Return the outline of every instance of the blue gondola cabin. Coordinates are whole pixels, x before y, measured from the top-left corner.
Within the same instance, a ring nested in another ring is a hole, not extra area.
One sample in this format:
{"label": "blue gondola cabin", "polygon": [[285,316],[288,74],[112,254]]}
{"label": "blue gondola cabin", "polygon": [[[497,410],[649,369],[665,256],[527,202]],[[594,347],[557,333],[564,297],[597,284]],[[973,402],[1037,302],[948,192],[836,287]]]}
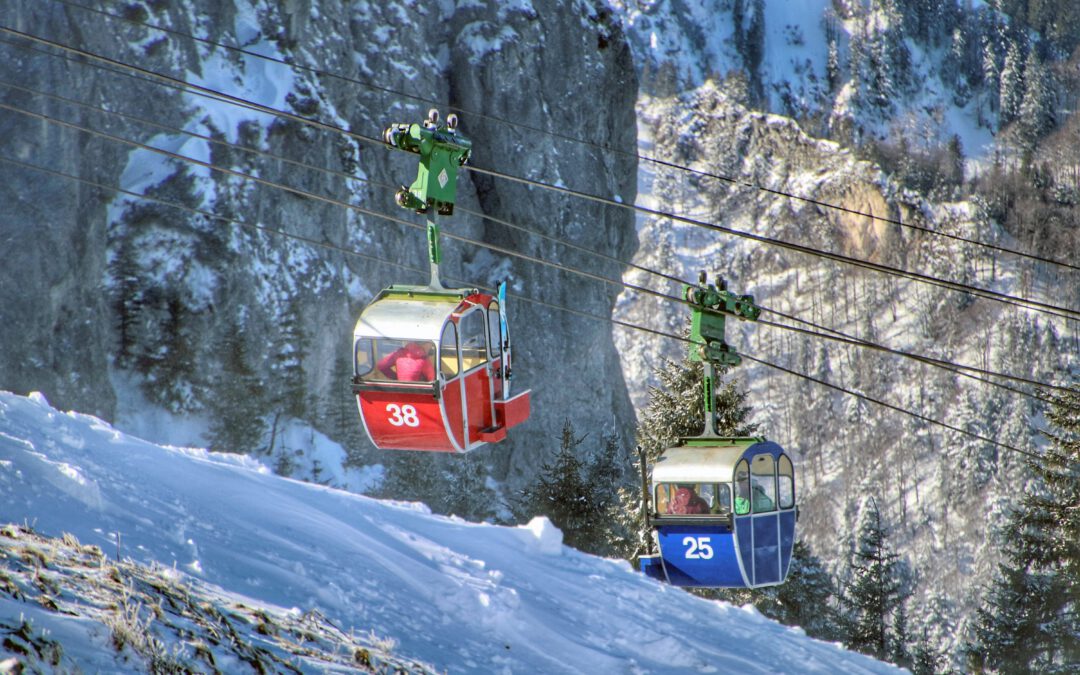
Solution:
{"label": "blue gondola cabin", "polygon": [[780,445],[760,438],[708,439],[684,439],[683,445],[666,450],[652,469],[650,500],[650,521],[655,533],[660,554],[641,557],[641,570],[647,574],[677,586],[741,588],[753,588],[783,583],[788,573],[795,539],[796,517],[794,469],[791,461]]}

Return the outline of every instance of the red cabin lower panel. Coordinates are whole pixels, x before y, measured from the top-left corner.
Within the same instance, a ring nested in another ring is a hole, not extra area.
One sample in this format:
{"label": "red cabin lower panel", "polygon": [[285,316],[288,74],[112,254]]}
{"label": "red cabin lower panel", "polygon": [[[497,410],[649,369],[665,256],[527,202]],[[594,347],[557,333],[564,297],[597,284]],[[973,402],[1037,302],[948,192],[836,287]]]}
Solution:
{"label": "red cabin lower panel", "polygon": [[491,415],[490,382],[485,368],[478,368],[466,374],[463,379],[467,406],[466,420],[468,433],[469,449],[482,442],[480,434],[491,426],[490,419]]}
{"label": "red cabin lower panel", "polygon": [[508,429],[527,420],[530,413],[530,391],[525,391],[507,400],[491,400],[492,380],[486,368],[478,368],[445,384],[438,398],[431,389],[413,392],[397,390],[364,389],[356,395],[364,428],[373,444],[380,449],[409,450],[440,452],[467,452],[487,443],[495,443],[506,439]]}
{"label": "red cabin lower panel", "polygon": [[463,451],[467,446],[465,435],[464,408],[463,387],[459,378],[446,383],[442,391],[442,401],[444,418],[448,432],[459,451]]}
{"label": "red cabin lower panel", "polygon": [[373,443],[381,449],[401,449],[446,452],[459,452],[463,449],[453,441],[448,431],[443,409],[433,393],[407,393],[387,391],[369,390],[358,393],[358,402],[364,427]]}

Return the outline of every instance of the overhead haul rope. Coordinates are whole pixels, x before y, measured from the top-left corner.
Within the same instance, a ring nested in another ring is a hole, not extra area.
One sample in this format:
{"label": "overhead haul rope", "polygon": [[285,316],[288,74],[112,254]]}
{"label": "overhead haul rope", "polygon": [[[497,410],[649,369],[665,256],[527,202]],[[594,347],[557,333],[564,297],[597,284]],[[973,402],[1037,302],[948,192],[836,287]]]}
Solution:
{"label": "overhead haul rope", "polygon": [[[422,272],[420,268],[385,260],[376,256],[366,255],[350,249],[264,226],[259,225],[189,206],[107,185],[81,177],[6,157],[0,156],[0,161],[57,177],[71,180],[103,190],[124,194],[213,219],[232,223],[266,233],[277,234],[328,250]],[[1023,454],[1041,461],[1042,455],[1001,442],[884,401],[772,363],[766,360],[743,354],[744,357],[760,364],[854,397],[885,407],[892,410],[1006,450]],[[523,301],[579,316],[616,325],[627,329],[636,330],[685,343],[691,343],[687,338],[647,327],[562,306],[511,292],[511,296]]]}
{"label": "overhead haul rope", "polygon": [[[946,369],[951,372],[1002,388],[1013,393],[1031,395],[1026,392],[969,374],[1008,379],[1042,388],[1060,389],[1037,381],[922,355],[894,349],[823,326],[774,309],[758,305],[762,309],[782,317],[835,335],[824,335],[809,330],[761,320],[757,323],[778,327],[822,339],[828,339],[906,357],[927,364]],[[271,152],[245,146],[231,141],[204,135],[116,110],[111,110],[75,99],[48,93],[0,80],[0,84],[24,92],[154,127],[162,131],[186,135],[223,147],[234,149],[336,177],[358,181],[393,191],[396,187],[377,180],[285,158]],[[688,283],[676,276],[625,261],[517,224],[508,220],[474,211],[459,205],[459,211],[480,217],[554,243],[572,248],[580,252],[598,257],[684,285]],[[668,295],[621,281],[604,278],[607,283],[657,296],[663,299],[686,303],[685,299]]]}
{"label": "overhead haul rope", "polygon": [[[418,228],[423,226],[352,204],[235,170],[219,166],[144,143],[123,138],[84,126],[62,120],[43,114],[0,103],[0,109],[6,109],[112,141],[159,153],[167,157],[256,182],[263,185],[293,193],[297,195],[356,210],[363,214]],[[978,377],[969,373],[1014,381],[1046,389],[1067,390],[1059,386],[1047,384],[1025,378],[898,350],[857,338],[846,336],[839,337],[764,320],[758,320],[766,325],[823,339],[836,341],[852,346],[859,346],[915,360],[921,363],[933,366],[1026,396],[1033,395],[996,382]],[[551,267],[594,280],[655,296],[662,299],[687,304],[685,299],[648,288],[613,279],[511,250],[459,236],[446,235],[465,243]],[[188,135],[242,150],[251,150],[242,146],[156,123],[149,123],[160,128],[166,128]],[[107,113],[113,112],[53,95],[43,95]],[[294,164],[299,164],[262,151],[253,151]],[[822,328],[809,322],[771,310],[785,317]],[[342,172],[324,170],[348,178],[356,178]],[[540,234],[521,226],[514,226],[531,234]],[[24,87],[14,86],[17,90],[32,91]],[[558,239],[547,237],[559,243],[565,243]],[[311,169],[318,168],[300,164]]]}
{"label": "overhead haul rope", "polygon": [[[557,139],[632,158],[667,168],[712,179],[825,208],[977,246],[1042,263],[1080,271],[1080,265],[942,231],[893,218],[873,214],[825,201],[795,194],[713,172],[696,169],[658,158],[624,150],[610,145],[515,121],[453,105],[445,106],[451,110],[473,117],[489,120],[511,127],[550,136]],[[67,0],[53,0],[64,5],[197,42],[208,46],[259,59],[322,77],[336,79],[380,92],[410,99],[429,105],[441,105],[445,104],[426,97],[401,91],[349,76],[259,53],[239,47],[225,44],[157,24],[122,16]]]}
{"label": "overhead haul rope", "polygon": [[[348,180],[354,180],[392,191],[397,190],[397,186],[368,177],[315,165],[281,156],[268,151],[217,138],[120,111],[107,109],[101,106],[28,87],[0,79],[0,85],[23,92],[146,125],[171,133],[181,134],[213,144],[281,162],[293,166]],[[625,260],[518,224],[511,221],[457,204],[456,210],[532,235],[549,242],[575,250],[590,256],[600,258],[619,266],[634,269],[679,284],[689,283],[679,277]],[[10,44],[0,39],[0,43]],[[621,282],[608,280],[616,284]]]}
{"label": "overhead haul rope", "polygon": [[[68,122],[43,114],[0,103],[0,109],[6,109],[117,142],[152,151],[176,160],[190,163],[305,197],[356,210],[364,214],[415,227],[420,225],[352,204],[235,170],[219,166],[147,144],[119,137],[81,125]],[[838,333],[840,337],[762,320],[766,325],[815,337],[868,348],[898,356],[902,356],[1026,396],[1031,394],[970,374],[975,373],[1048,389],[1064,389],[1055,385],[1046,384],[1025,378],[907,352]],[[655,296],[662,299],[687,304],[685,299],[648,288],[613,279],[567,266],[460,236],[448,235],[465,243],[548,266],[594,280]],[[243,146],[168,127],[179,132],[239,149],[248,150]],[[831,330],[773,310],[768,310],[785,317],[811,325],[824,330]],[[527,233],[538,234],[527,228],[515,226]],[[349,178],[349,174],[327,170]],[[563,244],[560,239],[548,238]],[[100,110],[87,104],[82,105]],[[158,127],[166,126],[154,123]]]}
{"label": "overhead haul rope", "polygon": [[[137,141],[123,138],[87,127],[55,118],[45,114],[26,110],[0,102],[0,110],[7,110],[71,129],[160,154],[169,158],[203,167],[210,170],[252,181],[258,184],[288,192],[298,196],[353,210],[365,215],[386,220],[418,229],[425,229],[422,225],[360,206],[249,174],[233,169],[217,165]],[[589,272],[575,269],[557,262],[550,261],[493,244],[481,242],[461,235],[446,233],[445,236],[464,243],[550,267],[598,281],[612,283],[611,279]],[[650,289],[628,285],[626,287],[649,293],[656,293]]]}
{"label": "overhead haul rope", "polygon": [[[774,246],[936,286],[1069,320],[1080,320],[1080,310],[1061,307],[966,284],[956,282],[796,244],[642,206],[626,204],[616,200],[534,180],[512,176],[495,171],[464,165],[463,169],[604,204],[681,222]],[[174,88],[191,91],[225,103],[230,103],[261,113],[278,116],[321,129],[339,133],[360,141],[381,146],[383,141],[324,122],[294,114],[152,71],[44,38],[0,25],[0,31],[76,54],[120,68],[131,70],[170,84]]]}

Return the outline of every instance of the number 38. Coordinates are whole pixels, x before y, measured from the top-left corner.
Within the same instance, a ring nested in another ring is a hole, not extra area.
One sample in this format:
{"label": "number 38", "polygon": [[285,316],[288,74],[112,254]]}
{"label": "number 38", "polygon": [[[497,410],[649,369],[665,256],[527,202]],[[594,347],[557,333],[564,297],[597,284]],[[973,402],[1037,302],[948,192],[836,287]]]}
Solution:
{"label": "number 38", "polygon": [[401,406],[391,403],[386,406],[386,410],[391,413],[388,421],[391,425],[399,427],[402,426],[415,427],[419,426],[420,422],[417,411],[414,406],[408,404]]}
{"label": "number 38", "polygon": [[711,538],[707,536],[700,536],[698,537],[688,536],[683,539],[683,545],[687,546],[686,559],[713,559],[714,552],[710,542]]}

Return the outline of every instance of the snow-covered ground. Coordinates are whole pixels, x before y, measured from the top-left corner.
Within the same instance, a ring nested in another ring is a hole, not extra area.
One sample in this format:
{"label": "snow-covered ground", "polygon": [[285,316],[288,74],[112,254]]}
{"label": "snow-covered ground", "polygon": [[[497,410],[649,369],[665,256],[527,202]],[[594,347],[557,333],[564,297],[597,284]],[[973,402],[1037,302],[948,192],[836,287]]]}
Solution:
{"label": "snow-covered ground", "polygon": [[[211,453],[200,449],[156,445],[125,434],[94,417],[57,411],[39,394],[24,397],[0,391],[0,521],[29,524],[40,533],[56,536],[66,532],[113,555],[119,542],[121,556],[145,564],[156,563],[219,590],[222,600],[320,613],[345,632],[374,632],[396,642],[394,652],[452,672],[558,673],[737,672],[874,673],[897,672],[893,668],[763,618],[755,609],[704,600],[641,576],[624,561],[600,559],[562,546],[560,533],[544,518],[518,528],[476,524],[433,515],[422,505],[382,502],[352,493],[282,478],[247,457]],[[71,630],[73,618],[34,607],[35,628],[87,644],[65,646],[65,654],[109,653],[107,631]],[[0,612],[16,612],[20,603],[4,601]],[[117,661],[116,670],[133,670],[135,665]]]}

